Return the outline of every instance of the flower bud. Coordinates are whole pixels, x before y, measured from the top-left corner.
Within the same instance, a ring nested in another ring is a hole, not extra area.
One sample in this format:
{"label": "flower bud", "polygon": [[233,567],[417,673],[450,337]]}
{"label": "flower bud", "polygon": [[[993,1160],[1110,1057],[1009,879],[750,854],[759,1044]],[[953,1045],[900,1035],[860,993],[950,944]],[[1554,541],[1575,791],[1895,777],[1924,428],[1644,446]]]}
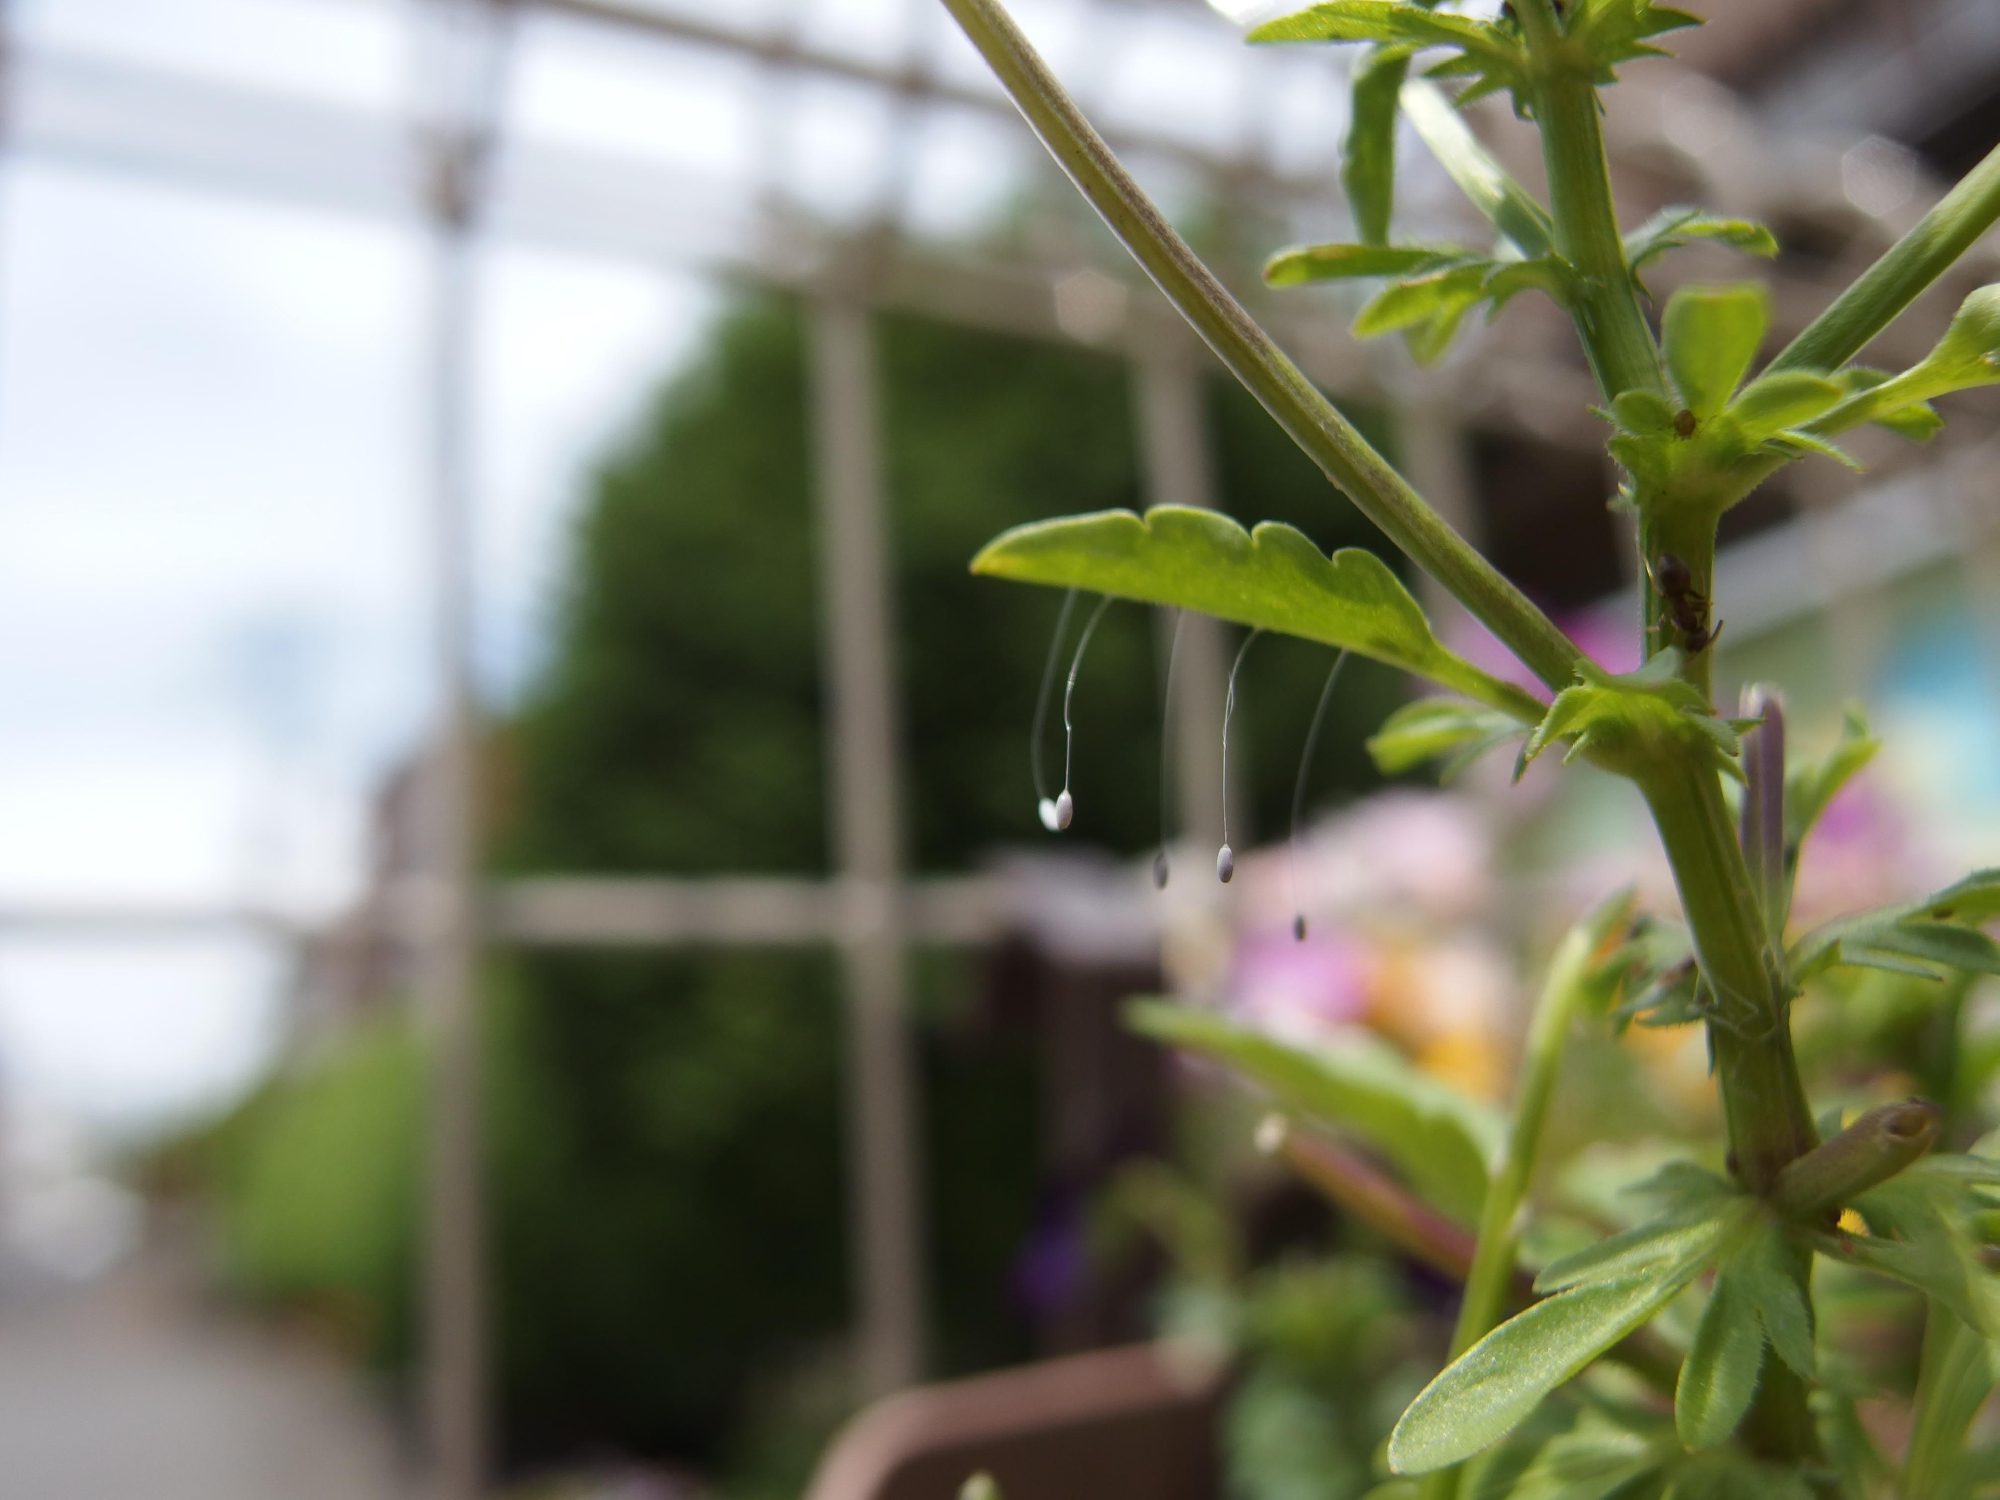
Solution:
{"label": "flower bud", "polygon": [[1913,1099],[1872,1109],[1842,1131],[1782,1170],[1773,1188],[1773,1202],[1784,1216],[1806,1220],[1836,1210],[1919,1159],[1935,1141],[1941,1122],[1941,1110],[1927,1101]]}

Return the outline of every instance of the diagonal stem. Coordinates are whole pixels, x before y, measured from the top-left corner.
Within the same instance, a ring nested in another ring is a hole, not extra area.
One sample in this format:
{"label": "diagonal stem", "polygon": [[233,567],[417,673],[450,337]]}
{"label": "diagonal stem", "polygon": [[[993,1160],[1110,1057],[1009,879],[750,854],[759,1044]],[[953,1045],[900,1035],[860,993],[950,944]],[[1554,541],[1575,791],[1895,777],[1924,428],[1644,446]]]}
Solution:
{"label": "diagonal stem", "polygon": [[1125,170],[997,0],[942,0],[1048,149],[1149,275],[1227,366],[1319,467],[1393,542],[1476,616],[1547,685],[1559,690],[1572,682],[1579,652],[1554,623],[1431,508],[1316,388],[1199,259]]}
{"label": "diagonal stem", "polygon": [[1910,230],[1805,328],[1768,366],[1768,370],[1834,370],[1852,358],[1979,239],[2000,217],[2000,147],[1995,148]]}

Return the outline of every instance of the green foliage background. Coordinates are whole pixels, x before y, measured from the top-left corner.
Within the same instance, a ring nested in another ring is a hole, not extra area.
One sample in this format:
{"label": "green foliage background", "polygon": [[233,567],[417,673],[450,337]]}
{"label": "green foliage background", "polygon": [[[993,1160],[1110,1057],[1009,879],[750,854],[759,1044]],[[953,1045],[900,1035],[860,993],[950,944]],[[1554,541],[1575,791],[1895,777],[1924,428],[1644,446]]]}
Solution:
{"label": "green foliage background", "polygon": [[[739,1468],[789,1370],[809,1368],[847,1321],[836,974],[829,955],[733,952],[667,956],[539,953],[494,960],[487,1016],[492,1218],[503,1430],[516,1461],[620,1449]],[[755,299],[721,323],[708,356],[674,381],[596,475],[547,667],[514,722],[497,736],[504,828],[491,853],[509,871],[825,872],[828,867],[810,469],[800,318],[790,304]],[[893,318],[880,337],[913,863],[924,870],[960,869],[997,844],[1047,839],[1035,823],[1024,742],[1057,595],[970,578],[965,563],[995,530],[1024,520],[1141,502],[1125,367],[1116,358]],[[213,1155],[232,1260],[247,1287],[287,1299],[336,1296],[379,1359],[398,1364],[409,1351],[419,1077],[409,1037],[388,1024],[261,1093],[218,1133]],[[965,1370],[1032,1352],[1006,1276],[1035,1209],[1036,1105],[1030,1042],[980,1035],[971,958],[925,953],[917,964],[939,1371]],[[1151,614],[1120,606],[1105,618],[1077,688],[1076,837],[1134,854],[1158,837],[1158,667]],[[1211,415],[1229,508],[1245,518],[1291,520],[1321,544],[1386,547],[1245,395],[1217,381]],[[1251,825],[1273,835],[1286,818],[1297,754],[1330,653],[1283,639],[1261,643],[1245,666],[1233,754],[1249,773]],[[1392,674],[1355,663],[1321,749],[1317,794],[1372,781],[1359,741],[1401,694]]]}

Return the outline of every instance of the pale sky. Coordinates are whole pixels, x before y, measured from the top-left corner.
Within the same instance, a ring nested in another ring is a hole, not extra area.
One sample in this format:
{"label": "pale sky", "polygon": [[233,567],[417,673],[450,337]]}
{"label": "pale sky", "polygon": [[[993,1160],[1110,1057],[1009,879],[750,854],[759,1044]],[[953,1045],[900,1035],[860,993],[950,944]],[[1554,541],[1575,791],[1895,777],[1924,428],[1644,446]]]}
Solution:
{"label": "pale sky", "polygon": [[[355,889],[369,789],[423,726],[430,690],[422,518],[424,247],[415,221],[369,217],[0,147],[0,901],[230,902],[255,893],[324,914]],[[479,653],[489,690],[504,698],[535,662],[586,470],[670,369],[689,356],[721,301],[716,287],[688,268],[491,243],[480,254],[475,392]],[[834,217],[864,211],[898,162],[913,223],[933,235],[972,231],[1017,192],[1029,142],[1014,122],[959,109],[912,133],[854,88],[823,82],[791,91],[766,128],[767,85],[747,65],[538,18],[519,32],[505,98],[508,136],[612,154],[741,189],[761,161],[776,161],[794,195]],[[0,938],[0,1090],[19,1102],[127,1126],[226,1100],[267,1060],[278,1034],[282,959],[248,939],[113,944]],[[416,73],[409,0],[16,0],[13,23],[30,61],[122,66],[406,121]],[[1113,49],[1062,0],[1026,0],[1022,20],[1106,116],[1222,143],[1246,126],[1255,77],[1284,77],[1296,161],[1329,162],[1339,123],[1334,91],[1301,87],[1293,63],[1251,62],[1201,15],[1131,19]],[[744,28],[795,11],[806,40],[863,56],[895,57],[908,36],[956,78],[986,81],[933,0],[658,0]]]}

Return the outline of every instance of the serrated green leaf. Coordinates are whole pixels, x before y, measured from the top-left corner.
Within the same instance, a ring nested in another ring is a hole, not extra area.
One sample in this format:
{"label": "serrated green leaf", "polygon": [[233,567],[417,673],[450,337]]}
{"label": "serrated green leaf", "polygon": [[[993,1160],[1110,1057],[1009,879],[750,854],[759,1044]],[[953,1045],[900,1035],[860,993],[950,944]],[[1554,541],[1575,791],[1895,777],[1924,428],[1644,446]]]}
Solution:
{"label": "serrated green leaf", "polygon": [[1799,1374],[1812,1379],[1816,1374],[1813,1312],[1800,1283],[1796,1258],[1782,1231],[1773,1222],[1760,1223],[1738,1251],[1730,1267],[1739,1294],[1753,1308],[1767,1338],[1781,1359]]}
{"label": "serrated green leaf", "polygon": [[1394,202],[1396,122],[1400,90],[1408,71],[1409,48],[1398,46],[1377,46],[1356,64],[1351,75],[1351,104],[1348,128],[1341,146],[1341,179],[1356,229],[1365,244],[1387,244]]}
{"label": "serrated green leaf", "polygon": [[1419,79],[1405,82],[1400,95],[1404,113],[1426,145],[1472,204],[1528,259],[1554,254],[1553,227],[1546,210],[1483,149],[1449,99],[1434,85]]}
{"label": "serrated green leaf", "polygon": [[1540,1401],[1610,1347],[1656,1315],[1721,1251],[1755,1207],[1748,1199],[1721,1207],[1711,1221],[1711,1232],[1683,1240],[1681,1258],[1650,1262],[1645,1271],[1624,1279],[1581,1285],[1535,1304],[1488,1334],[1431,1382],[1404,1413],[1389,1437],[1390,1468],[1401,1474],[1423,1473],[1462,1461],[1499,1439],[1531,1413]]}
{"label": "serrated green leaf", "polygon": [[1237,1069],[1265,1089],[1286,1109],[1357,1132],[1384,1153],[1421,1195],[1447,1213],[1473,1223],[1485,1192],[1488,1165],[1500,1138],[1501,1126],[1493,1114],[1414,1068],[1388,1046],[1359,1036],[1343,1040],[1338,1048],[1309,1048],[1285,1043],[1189,1005],[1136,1001],[1125,1013],[1133,1029],[1156,1040],[1211,1056]]}
{"label": "serrated green leaf", "polygon": [[1475,95],[1501,88],[1521,90],[1526,84],[1526,54],[1512,28],[1462,15],[1389,0],[1326,0],[1259,26],[1247,33],[1251,42],[1372,41],[1412,48],[1449,47],[1458,54],[1436,70],[1471,76],[1475,80],[1469,92]]}
{"label": "serrated green leaf", "polygon": [[1718,1447],[1733,1434],[1755,1395],[1763,1359],[1764,1335],[1757,1313],[1739,1291],[1727,1265],[1718,1276],[1679,1376],[1675,1394],[1675,1425],[1684,1444],[1692,1450]]}
{"label": "serrated green leaf", "polygon": [[1754,221],[1716,216],[1694,206],[1674,205],[1661,209],[1623,239],[1627,263],[1635,271],[1661,254],[1700,240],[1713,241],[1763,257],[1775,256],[1779,247],[1769,230]]}
{"label": "serrated green leaf", "polygon": [[1768,292],[1758,283],[1736,283],[1716,285],[1695,284],[1679,288],[1669,301],[1662,318],[1663,354],[1676,388],[1687,407],[1702,419],[1722,411],[1754,359],[1770,319]]}
{"label": "serrated green leaf", "polygon": [[1684,754],[1692,752],[1726,775],[1741,776],[1733,758],[1735,737],[1726,724],[1707,713],[1704,695],[1675,674],[1683,658],[1676,647],[1658,653],[1636,672],[1613,675],[1586,661],[1578,667],[1578,683],[1560,692],[1525,743],[1516,768],[1517,778],[1528,764],[1559,738],[1573,739],[1565,762],[1587,751],[1596,763],[1624,774],[1637,774],[1666,743]]}
{"label": "serrated green leaf", "polygon": [[2000,1308],[1996,1308],[1994,1278],[1981,1263],[1978,1243],[1971,1232],[1971,1216],[1977,1205],[1973,1184],[1958,1179],[1951,1168],[1933,1170],[1925,1160],[1858,1196],[1854,1202],[1872,1232],[1867,1235],[1814,1235],[1811,1242],[1822,1254],[1904,1282],[1938,1299],[1988,1338],[2000,1337]]}
{"label": "serrated green leaf", "polygon": [[1647,1275],[1660,1266],[1709,1255],[1741,1216],[1748,1201],[1736,1193],[1723,1196],[1697,1198],[1653,1220],[1549,1263],[1536,1278],[1535,1290],[1541,1293],[1560,1292],[1577,1287]]}
{"label": "serrated green leaf", "polygon": [[1727,416],[1735,422],[1747,440],[1758,441],[1817,417],[1842,399],[1843,389],[1839,383],[1804,371],[1783,371],[1767,375],[1749,384],[1727,409]]}
{"label": "serrated green leaf", "polygon": [[1401,276],[1434,271],[1477,258],[1455,249],[1334,243],[1292,247],[1277,252],[1266,264],[1262,275],[1268,285],[1281,287],[1337,279]]}
{"label": "serrated green leaf", "polygon": [[1482,751],[1524,732],[1520,721],[1478,703],[1451,698],[1422,697],[1398,708],[1365,744],[1376,765],[1385,775],[1397,775],[1432,757]]}
{"label": "serrated green leaf", "polygon": [[1602,85],[1616,82],[1615,69],[1618,63],[1643,57],[1666,55],[1663,49],[1649,45],[1646,39],[1675,29],[1702,24],[1698,17],[1644,0],[1576,0],[1566,26],[1567,41],[1587,54],[1594,64],[1594,81]]}
{"label": "serrated green leaf", "polygon": [[1220,618],[1345,648],[1411,672],[1524,719],[1542,712],[1539,702],[1446,649],[1438,642],[1415,599],[1382,560],[1364,549],[1346,548],[1329,558],[1295,528],[1266,522],[1250,532],[1218,512],[1186,507],[1157,507],[1142,518],[1129,511],[1108,511],[1015,527],[987,545],[971,564],[976,573],[1188,608]]}

